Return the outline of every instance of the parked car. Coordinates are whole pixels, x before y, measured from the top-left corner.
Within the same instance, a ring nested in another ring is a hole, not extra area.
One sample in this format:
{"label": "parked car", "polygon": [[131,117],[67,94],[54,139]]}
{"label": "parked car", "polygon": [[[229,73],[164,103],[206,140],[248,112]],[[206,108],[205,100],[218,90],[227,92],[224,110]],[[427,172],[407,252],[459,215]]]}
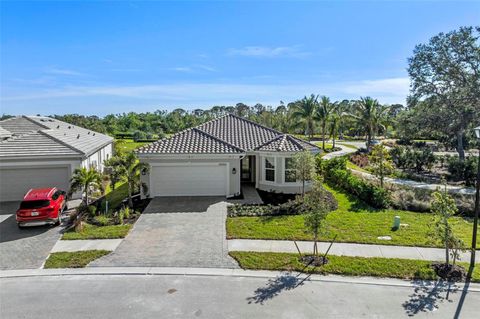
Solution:
{"label": "parked car", "polygon": [[16,219],[18,227],[44,225],[48,224],[57,225],[61,224],[61,216],[63,212],[67,207],[66,193],[54,187],[50,188],[32,189],[28,191],[20,205],[20,206],[16,213]]}

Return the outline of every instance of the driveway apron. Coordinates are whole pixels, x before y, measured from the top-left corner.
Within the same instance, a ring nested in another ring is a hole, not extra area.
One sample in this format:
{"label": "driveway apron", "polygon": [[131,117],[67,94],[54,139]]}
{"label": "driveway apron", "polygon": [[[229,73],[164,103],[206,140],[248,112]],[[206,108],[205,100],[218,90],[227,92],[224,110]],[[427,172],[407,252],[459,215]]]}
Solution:
{"label": "driveway apron", "polygon": [[0,269],[23,269],[40,268],[49,254],[52,248],[60,237],[60,227],[43,226],[31,227],[19,229],[16,224],[15,213],[20,202],[0,202]]}
{"label": "driveway apron", "polygon": [[228,254],[225,225],[227,210],[227,204],[224,197],[157,197],[152,200],[129,234],[114,252],[93,262],[88,266],[115,267],[123,266],[194,267],[238,268],[237,263]]}

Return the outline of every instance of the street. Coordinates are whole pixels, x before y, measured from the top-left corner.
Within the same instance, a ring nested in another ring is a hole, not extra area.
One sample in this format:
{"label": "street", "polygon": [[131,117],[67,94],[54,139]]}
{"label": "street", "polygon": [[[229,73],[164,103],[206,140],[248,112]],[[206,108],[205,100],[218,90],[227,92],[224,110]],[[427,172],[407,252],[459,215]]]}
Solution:
{"label": "street", "polygon": [[0,279],[1,318],[117,318],[323,318],[403,318],[411,316],[417,318],[475,318],[480,300],[478,285],[467,293],[462,287],[453,285],[449,294],[449,301],[445,299],[448,286],[440,283],[432,285],[421,282],[412,286],[408,281],[388,280],[371,279],[364,282],[357,280],[349,282],[349,278],[334,280],[304,280],[306,275],[284,273],[263,277],[204,275],[89,275],[37,276]]}

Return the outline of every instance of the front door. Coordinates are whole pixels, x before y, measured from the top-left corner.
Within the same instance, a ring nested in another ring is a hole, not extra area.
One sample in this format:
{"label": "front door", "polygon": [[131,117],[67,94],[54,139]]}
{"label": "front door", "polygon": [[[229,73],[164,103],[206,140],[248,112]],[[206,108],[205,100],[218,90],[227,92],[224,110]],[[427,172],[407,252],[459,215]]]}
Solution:
{"label": "front door", "polygon": [[241,160],[241,180],[244,181],[251,181],[251,156],[247,156]]}

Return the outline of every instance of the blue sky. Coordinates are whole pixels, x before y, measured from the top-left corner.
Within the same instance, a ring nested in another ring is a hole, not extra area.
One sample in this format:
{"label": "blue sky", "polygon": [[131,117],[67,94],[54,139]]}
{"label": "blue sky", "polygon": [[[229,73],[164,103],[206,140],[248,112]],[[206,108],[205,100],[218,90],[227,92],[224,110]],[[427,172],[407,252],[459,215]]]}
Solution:
{"label": "blue sky", "polygon": [[133,111],[141,112],[180,107],[187,109],[204,108],[216,105],[233,105],[239,101],[249,104],[262,103],[275,106],[281,101],[289,102],[310,93],[326,95],[334,99],[351,99],[369,95],[384,103],[404,103],[409,84],[406,70],[407,60],[416,44],[424,42],[437,33],[450,31],[464,25],[480,25],[480,2],[408,1],[393,2],[327,1],[203,2],[199,1],[155,2],[126,1],[108,2],[19,2],[1,1],[1,40],[0,114],[57,114],[72,113],[101,115]]}

